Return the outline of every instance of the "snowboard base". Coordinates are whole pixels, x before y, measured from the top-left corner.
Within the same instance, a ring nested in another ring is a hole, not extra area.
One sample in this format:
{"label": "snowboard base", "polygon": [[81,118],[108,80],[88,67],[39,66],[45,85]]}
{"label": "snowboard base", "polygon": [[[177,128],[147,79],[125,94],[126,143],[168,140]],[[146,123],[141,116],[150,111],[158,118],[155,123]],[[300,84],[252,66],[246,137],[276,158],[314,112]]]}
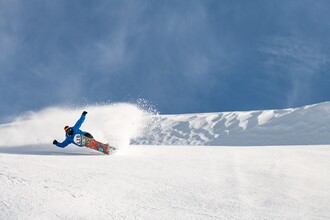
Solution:
{"label": "snowboard base", "polygon": [[93,139],[90,143],[90,144],[85,146],[85,147],[90,148],[97,151],[101,152],[108,155],[112,153],[113,153],[114,150],[116,150],[116,148],[112,146],[111,146],[108,144],[104,144]]}

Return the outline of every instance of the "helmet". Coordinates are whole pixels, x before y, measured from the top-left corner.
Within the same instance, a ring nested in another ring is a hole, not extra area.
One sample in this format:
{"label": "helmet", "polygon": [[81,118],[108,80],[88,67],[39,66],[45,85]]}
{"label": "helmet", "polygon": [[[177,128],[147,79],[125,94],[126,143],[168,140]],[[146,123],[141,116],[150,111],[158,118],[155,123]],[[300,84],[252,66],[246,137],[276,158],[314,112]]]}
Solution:
{"label": "helmet", "polygon": [[66,133],[68,136],[72,136],[74,133],[73,128],[68,126],[65,126],[64,129]]}

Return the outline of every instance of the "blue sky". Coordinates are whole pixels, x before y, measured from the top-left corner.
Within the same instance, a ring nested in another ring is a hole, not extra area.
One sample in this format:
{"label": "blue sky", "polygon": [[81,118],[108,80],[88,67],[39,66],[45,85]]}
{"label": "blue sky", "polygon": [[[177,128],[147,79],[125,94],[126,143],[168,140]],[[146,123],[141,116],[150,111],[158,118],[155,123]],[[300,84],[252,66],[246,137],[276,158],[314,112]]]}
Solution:
{"label": "blue sky", "polygon": [[242,1],[222,0],[184,0],[180,1],[128,0],[119,1],[103,0],[58,0],[54,1],[34,0],[0,0],[0,88],[1,94],[0,121],[5,121],[8,117],[26,111],[57,105],[80,105],[85,103],[134,101],[141,98],[151,101],[162,114],[174,113],[211,112],[239,110],[267,109],[293,107],[330,100],[329,86],[330,26],[330,1],[284,0],[271,1],[263,0]]}

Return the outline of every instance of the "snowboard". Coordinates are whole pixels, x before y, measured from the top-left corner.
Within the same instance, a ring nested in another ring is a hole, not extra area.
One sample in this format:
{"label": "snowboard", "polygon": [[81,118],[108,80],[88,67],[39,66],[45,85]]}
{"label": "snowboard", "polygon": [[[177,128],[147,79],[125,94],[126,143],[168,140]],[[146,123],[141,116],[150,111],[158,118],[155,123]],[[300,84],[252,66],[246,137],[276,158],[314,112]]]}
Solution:
{"label": "snowboard", "polygon": [[92,138],[90,138],[80,134],[76,134],[78,135],[75,135],[74,140],[77,144],[103,153],[108,155],[112,153],[116,148],[108,144],[104,144]]}

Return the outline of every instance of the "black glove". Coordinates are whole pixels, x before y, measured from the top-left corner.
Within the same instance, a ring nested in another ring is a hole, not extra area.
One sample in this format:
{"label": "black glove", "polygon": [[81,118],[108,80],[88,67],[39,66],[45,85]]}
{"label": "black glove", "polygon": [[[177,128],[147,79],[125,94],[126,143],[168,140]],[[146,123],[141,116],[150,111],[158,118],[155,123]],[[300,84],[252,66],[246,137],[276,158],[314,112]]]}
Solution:
{"label": "black glove", "polygon": [[84,112],[81,114],[85,116],[87,113],[86,111],[82,111]]}
{"label": "black glove", "polygon": [[54,145],[58,144],[58,142],[59,141],[55,140],[53,142]]}

